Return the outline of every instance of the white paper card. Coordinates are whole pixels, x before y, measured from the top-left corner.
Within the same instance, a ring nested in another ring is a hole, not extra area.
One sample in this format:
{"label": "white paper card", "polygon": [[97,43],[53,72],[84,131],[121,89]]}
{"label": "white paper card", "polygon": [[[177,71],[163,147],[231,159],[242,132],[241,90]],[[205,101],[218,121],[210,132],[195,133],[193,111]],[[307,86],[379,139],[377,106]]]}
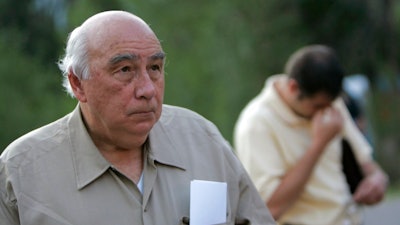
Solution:
{"label": "white paper card", "polygon": [[227,183],[221,182],[217,182],[201,180],[192,180],[190,187],[190,225],[208,225],[215,224],[226,223],[227,203]]}

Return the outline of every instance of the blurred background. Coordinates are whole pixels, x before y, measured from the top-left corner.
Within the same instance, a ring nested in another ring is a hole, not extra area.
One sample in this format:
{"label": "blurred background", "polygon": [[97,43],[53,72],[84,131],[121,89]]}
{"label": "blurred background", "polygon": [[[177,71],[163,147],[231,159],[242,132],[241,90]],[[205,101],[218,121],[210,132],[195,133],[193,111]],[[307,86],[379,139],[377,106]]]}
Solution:
{"label": "blurred background", "polygon": [[232,133],[235,122],[241,110],[261,89],[267,76],[283,72],[283,66],[290,54],[302,46],[315,43],[329,45],[337,51],[346,69],[347,76],[344,88],[350,97],[357,101],[359,114],[363,115],[362,128],[375,149],[374,156],[390,176],[392,188],[400,187],[399,149],[400,145],[400,75],[399,71],[400,53],[400,1],[392,0],[248,0],[205,0],[199,1],[153,0],[139,1],[128,0],[0,0],[0,152],[14,139],[27,132],[52,121],[71,111],[77,103],[65,94],[61,85],[61,75],[55,62],[61,57],[68,33],[92,14],[105,10],[122,9],[136,14],[149,23],[160,39],[167,55],[165,103],[182,106],[195,110],[216,124],[228,141],[232,142]]}

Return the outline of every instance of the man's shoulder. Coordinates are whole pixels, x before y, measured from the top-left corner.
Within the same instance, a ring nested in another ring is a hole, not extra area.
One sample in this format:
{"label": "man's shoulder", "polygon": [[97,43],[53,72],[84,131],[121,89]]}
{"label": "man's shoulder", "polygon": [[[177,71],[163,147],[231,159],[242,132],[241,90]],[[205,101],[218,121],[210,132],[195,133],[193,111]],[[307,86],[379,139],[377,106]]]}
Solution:
{"label": "man's shoulder", "polygon": [[178,106],[173,105],[163,104],[162,118],[174,116],[183,117],[197,118],[200,119],[205,118],[202,116],[198,113],[190,109]]}
{"label": "man's shoulder", "polygon": [[190,109],[178,106],[176,106],[164,104],[163,107],[162,115],[160,119],[161,122],[165,124],[171,122],[171,121],[180,123],[179,122],[181,121],[185,123],[211,123],[210,121],[203,116],[196,112]]}
{"label": "man's shoulder", "polygon": [[[194,111],[183,107],[167,105],[163,105],[163,109],[162,116],[151,132],[150,141],[153,136],[153,141],[158,143],[158,145],[167,139],[171,141],[166,142],[173,144],[172,150],[174,156],[179,155],[183,158],[194,156],[198,157],[196,160],[210,155],[231,158],[232,150],[230,145],[223,136],[216,125],[205,117]],[[198,148],[202,145],[201,149]]]}
{"label": "man's shoulder", "polygon": [[162,115],[158,123],[159,126],[162,126],[167,129],[171,132],[180,132],[189,131],[192,133],[196,130],[199,132],[203,132],[208,133],[208,135],[214,134],[215,135],[219,135],[219,131],[215,124],[205,117],[198,113],[190,109],[178,106],[166,105],[164,103],[163,108]]}
{"label": "man's shoulder", "polygon": [[48,150],[53,149],[51,146],[55,147],[61,143],[60,137],[65,139],[66,135],[61,135],[68,131],[66,123],[69,118],[66,116],[55,121],[31,131],[18,138],[8,145],[1,155],[0,158],[5,163],[18,164],[24,161],[34,158]]}
{"label": "man's shoulder", "polygon": [[274,113],[274,109],[273,101],[275,101],[272,96],[266,96],[262,94],[260,94],[251,100],[242,110],[239,115],[237,123],[251,124],[256,123],[254,124],[258,124],[263,121],[264,122],[273,121],[277,119],[276,117],[277,117],[276,113]]}

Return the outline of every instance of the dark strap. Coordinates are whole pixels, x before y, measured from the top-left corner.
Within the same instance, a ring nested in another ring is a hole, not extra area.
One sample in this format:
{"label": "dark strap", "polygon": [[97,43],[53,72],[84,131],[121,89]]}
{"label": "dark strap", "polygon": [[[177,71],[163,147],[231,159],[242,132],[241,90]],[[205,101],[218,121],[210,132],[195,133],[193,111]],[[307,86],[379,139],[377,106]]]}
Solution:
{"label": "dark strap", "polygon": [[347,140],[343,139],[342,142],[342,168],[346,178],[351,193],[354,194],[355,191],[359,184],[363,178],[363,174],[360,166],[358,162],[357,161],[351,146]]}

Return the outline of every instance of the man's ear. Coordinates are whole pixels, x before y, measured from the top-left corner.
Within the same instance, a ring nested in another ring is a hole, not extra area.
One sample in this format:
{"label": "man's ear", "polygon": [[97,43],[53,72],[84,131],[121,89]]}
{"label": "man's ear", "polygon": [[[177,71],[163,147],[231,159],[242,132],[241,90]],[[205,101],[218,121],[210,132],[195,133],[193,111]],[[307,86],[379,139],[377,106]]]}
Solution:
{"label": "man's ear", "polygon": [[68,76],[69,81],[73,92],[74,92],[75,97],[81,102],[86,102],[87,99],[86,98],[85,92],[81,81],[75,74],[71,73],[69,73]]}
{"label": "man's ear", "polygon": [[297,81],[291,78],[289,78],[288,81],[288,91],[289,91],[291,95],[298,96],[300,92],[299,86]]}

